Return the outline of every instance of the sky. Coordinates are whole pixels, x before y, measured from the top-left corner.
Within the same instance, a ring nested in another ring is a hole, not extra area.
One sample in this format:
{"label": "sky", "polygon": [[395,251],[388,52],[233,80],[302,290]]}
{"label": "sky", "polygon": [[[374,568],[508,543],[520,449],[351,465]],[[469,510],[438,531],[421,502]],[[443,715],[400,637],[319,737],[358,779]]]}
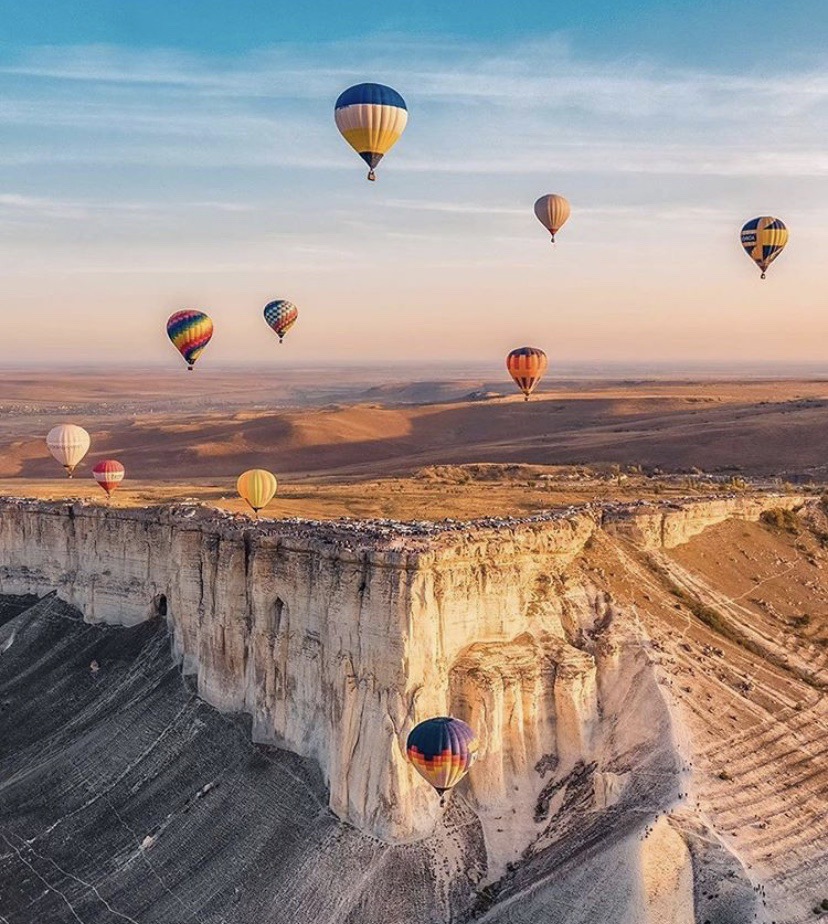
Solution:
{"label": "sky", "polygon": [[[427,2],[281,2],[277,0],[43,0],[0,4],[0,312],[4,333],[0,363],[169,364],[177,359],[163,332],[166,315],[182,307],[200,307],[213,317],[217,333],[200,363],[497,362],[513,346],[544,347],[552,363],[822,361],[828,339],[828,310],[820,239],[828,202],[828,6],[825,1],[637,0]],[[390,84],[405,96],[411,116],[404,136],[379,167],[377,183],[366,184],[364,166],[334,128],[333,103],[344,87],[366,80]],[[739,246],[738,231],[746,219],[774,213],[790,227],[791,241],[764,283]],[[566,195],[573,214],[554,248],[531,211],[535,198],[550,191]],[[280,348],[260,315],[265,301],[282,296],[298,304],[301,318]]]}

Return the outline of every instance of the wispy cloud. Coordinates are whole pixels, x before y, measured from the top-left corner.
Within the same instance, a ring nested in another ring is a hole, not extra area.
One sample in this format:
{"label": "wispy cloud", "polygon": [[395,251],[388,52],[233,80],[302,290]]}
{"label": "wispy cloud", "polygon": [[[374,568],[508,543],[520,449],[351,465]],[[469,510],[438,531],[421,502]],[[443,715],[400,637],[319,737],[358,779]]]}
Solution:
{"label": "wispy cloud", "polygon": [[[0,122],[13,136],[0,155],[2,163],[109,163],[246,167],[269,166],[336,168],[350,165],[331,125],[330,106],[338,91],[350,82],[373,76],[394,83],[408,98],[412,115],[405,143],[394,154],[396,169],[456,174],[565,172],[819,176],[828,173],[824,139],[828,126],[828,67],[821,64],[801,73],[773,72],[765,63],[753,73],[728,74],[685,71],[664,63],[626,58],[596,62],[580,59],[561,37],[503,47],[470,42],[413,43],[390,35],[362,41],[265,50],[239,58],[202,58],[170,51],[132,51],[104,47],[32,49],[17,62],[0,69]],[[42,135],[60,131],[63,144],[46,144]]]}

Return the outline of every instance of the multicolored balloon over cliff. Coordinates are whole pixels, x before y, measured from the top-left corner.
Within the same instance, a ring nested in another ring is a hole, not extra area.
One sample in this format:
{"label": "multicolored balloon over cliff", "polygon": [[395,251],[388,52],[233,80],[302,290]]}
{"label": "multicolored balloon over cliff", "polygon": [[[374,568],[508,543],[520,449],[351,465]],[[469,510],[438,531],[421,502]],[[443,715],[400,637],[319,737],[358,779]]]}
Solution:
{"label": "multicolored balloon over cliff", "polygon": [[263,313],[266,322],[278,336],[280,344],[283,340],[284,336],[298,318],[298,308],[288,300],[278,299],[265,304]]}
{"label": "multicolored balloon over cliff", "polygon": [[351,87],[341,93],[335,104],[335,121],[340,132],[350,145],[369,166],[368,180],[376,180],[374,169],[382,158],[400,138],[406,126],[408,118],[407,106],[402,96],[395,90],[385,85],[374,83],[363,83]]}
{"label": "multicolored balloon over cliff", "polygon": [[445,792],[460,782],[472,766],[477,754],[477,742],[473,730],[461,719],[445,716],[428,719],[418,724],[408,736],[406,748],[408,758],[420,775],[429,782],[440,795],[443,805]]}
{"label": "multicolored balloon over cliff", "polygon": [[779,255],[787,244],[788,238],[788,231],[784,223],[779,219],[769,216],[762,216],[751,220],[744,225],[740,233],[740,239],[743,247],[750,258],[754,261],[761,271],[761,279],[765,279],[768,267]]}
{"label": "multicolored balloon over cliff", "polygon": [[212,320],[203,312],[196,310],[182,310],[170,315],[166,327],[168,337],[187,363],[188,370],[192,371],[194,364],[212,338],[214,329]]}

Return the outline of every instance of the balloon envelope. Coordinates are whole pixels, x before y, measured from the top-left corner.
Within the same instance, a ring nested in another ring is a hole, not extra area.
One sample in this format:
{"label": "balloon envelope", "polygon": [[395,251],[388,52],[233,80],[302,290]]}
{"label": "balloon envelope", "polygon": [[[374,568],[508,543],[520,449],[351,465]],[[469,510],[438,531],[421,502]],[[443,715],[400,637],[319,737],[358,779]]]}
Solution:
{"label": "balloon envelope", "polygon": [[188,368],[192,369],[195,362],[209,342],[213,334],[213,324],[209,316],[199,310],[181,310],[171,315],[167,321],[166,330],[170,340],[188,364]]}
{"label": "balloon envelope", "polygon": [[374,169],[382,158],[400,138],[407,124],[408,114],[404,99],[397,91],[385,85],[373,83],[363,83],[351,87],[341,93],[335,104],[335,119],[337,127],[345,139],[370,167],[368,178],[374,180]]}
{"label": "balloon envelope", "polygon": [[506,363],[507,369],[527,400],[541,379],[548,365],[548,360],[544,351],[533,347],[522,347],[511,351],[507,356]]}
{"label": "balloon envelope", "polygon": [[261,469],[252,469],[243,473],[237,480],[237,490],[240,496],[257,512],[268,504],[275,494],[277,489],[277,479],[272,473]]}
{"label": "balloon envelope", "polygon": [[553,242],[558,231],[568,219],[571,211],[569,203],[564,197],[556,194],[547,194],[536,200],[534,207],[535,214],[538,219],[550,233]]}
{"label": "balloon envelope", "polygon": [[264,317],[267,323],[278,336],[281,343],[285,334],[298,318],[298,308],[290,301],[280,299],[269,302],[264,309]]}
{"label": "balloon envelope", "polygon": [[100,462],[95,465],[92,471],[93,476],[95,480],[106,493],[109,497],[113,490],[117,488],[123,480],[125,473],[124,466],[116,460],[108,459]]}
{"label": "balloon envelope", "polygon": [[761,271],[761,278],[765,278],[765,273],[769,266],[783,250],[788,240],[788,230],[782,221],[771,216],[763,216],[751,220],[744,225],[740,234],[740,239],[743,247],[748,255],[757,265]]}
{"label": "balloon envelope", "polygon": [[432,718],[419,723],[409,734],[406,747],[408,759],[420,774],[425,779],[440,793],[456,785],[467,773],[476,757],[477,743],[473,730],[462,720],[446,716]]}
{"label": "balloon envelope", "polygon": [[52,455],[67,471],[70,477],[76,466],[86,454],[90,446],[90,436],[86,430],[74,424],[60,424],[51,429],[46,438],[47,447]]}

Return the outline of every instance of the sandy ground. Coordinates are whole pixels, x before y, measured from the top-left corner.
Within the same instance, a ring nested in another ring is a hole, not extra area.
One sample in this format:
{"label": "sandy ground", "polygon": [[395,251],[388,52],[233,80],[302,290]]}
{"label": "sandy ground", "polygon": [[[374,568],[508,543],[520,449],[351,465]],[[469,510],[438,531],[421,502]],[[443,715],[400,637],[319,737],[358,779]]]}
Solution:
{"label": "sandy ground", "polygon": [[[688,477],[644,476],[584,468],[508,465],[430,466],[409,477],[322,480],[297,477],[295,481],[282,480],[276,497],[261,513],[262,517],[324,519],[343,517],[408,520],[429,519],[474,519],[490,516],[524,516],[563,506],[595,501],[658,499],[707,493],[728,486],[730,481]],[[201,479],[185,483],[126,480],[108,499],[100,487],[90,478],[0,479],[0,495],[59,500],[80,499],[114,507],[151,506],[190,499],[233,512],[251,512],[243,500],[237,495],[233,478]]]}
{"label": "sandy ground", "polygon": [[[828,480],[828,381],[680,382],[655,381],[554,383],[528,404],[509,394],[509,385],[478,381],[398,383],[360,378],[321,384],[312,369],[278,384],[239,372],[200,376],[123,376],[112,381],[86,372],[56,382],[27,374],[4,380],[0,395],[0,492],[21,496],[105,498],[88,475],[94,462],[109,455],[125,462],[128,480],[111,502],[115,505],[155,504],[189,497],[237,511],[245,507],[234,495],[235,475],[251,466],[270,468],[282,481],[267,516],[434,518],[524,514],[585,500],[648,497],[708,491],[710,484],[689,474],[647,477],[653,468],[690,474],[692,469],[765,478]],[[757,921],[801,923],[815,918],[810,908],[827,896],[828,837],[825,833],[828,639],[828,520],[776,524],[731,522],[711,529],[678,549],[652,555],[621,545],[595,549],[577,568],[639,618],[650,638],[662,688],[690,742],[684,832],[691,858],[664,827],[646,849],[643,888],[666,921],[684,922],[686,906],[673,906],[669,897],[694,864],[696,911],[715,924],[754,919],[751,901],[758,902]],[[93,436],[93,448],[73,481],[55,477],[56,464],[46,453],[42,436],[63,419],[84,425]],[[626,869],[632,849],[627,841],[617,846],[617,869]],[[579,880],[575,870],[571,884],[574,896],[596,884]],[[744,896],[744,874],[765,891]],[[491,920],[524,920],[511,906]],[[534,915],[528,893],[521,895],[528,919]]]}
{"label": "sandy ground", "polygon": [[828,469],[828,381],[691,382],[551,382],[548,390],[525,403],[502,381],[494,393],[481,381],[425,382],[373,385],[368,380],[332,383],[324,389],[309,371],[299,384],[268,385],[259,374],[179,375],[97,377],[80,373],[49,380],[34,376],[6,377],[0,389],[0,477],[45,478],[55,474],[55,464],[45,451],[44,435],[56,422],[69,421],[87,427],[94,441],[86,465],[105,457],[119,458],[132,478],[171,481],[234,477],[248,467],[263,467],[290,478],[302,476],[363,478],[406,473],[434,464],[480,462],[550,465],[598,463],[659,467],[665,470],[740,470],[749,474],[824,475]]}
{"label": "sandy ground", "polygon": [[[235,510],[244,507],[235,497],[234,480],[245,468],[260,467],[276,472],[282,486],[268,513],[274,516],[335,517],[456,518],[530,513],[563,503],[617,497],[648,496],[654,485],[635,477],[635,471],[676,473],[707,472],[763,478],[828,480],[828,381],[549,381],[546,390],[524,403],[503,380],[396,380],[388,370],[290,371],[267,378],[260,372],[231,371],[187,374],[183,369],[172,372],[64,372],[54,377],[20,372],[6,374],[0,386],[0,491],[7,494],[50,497],[93,497],[99,492],[90,481],[91,467],[102,458],[118,458],[127,468],[127,480],[112,503],[140,504],[193,497]],[[62,420],[87,427],[93,444],[72,482],[63,481],[44,444],[45,432]],[[496,473],[446,474],[445,465],[500,465]],[[630,475],[626,483],[606,477],[613,472]]]}

